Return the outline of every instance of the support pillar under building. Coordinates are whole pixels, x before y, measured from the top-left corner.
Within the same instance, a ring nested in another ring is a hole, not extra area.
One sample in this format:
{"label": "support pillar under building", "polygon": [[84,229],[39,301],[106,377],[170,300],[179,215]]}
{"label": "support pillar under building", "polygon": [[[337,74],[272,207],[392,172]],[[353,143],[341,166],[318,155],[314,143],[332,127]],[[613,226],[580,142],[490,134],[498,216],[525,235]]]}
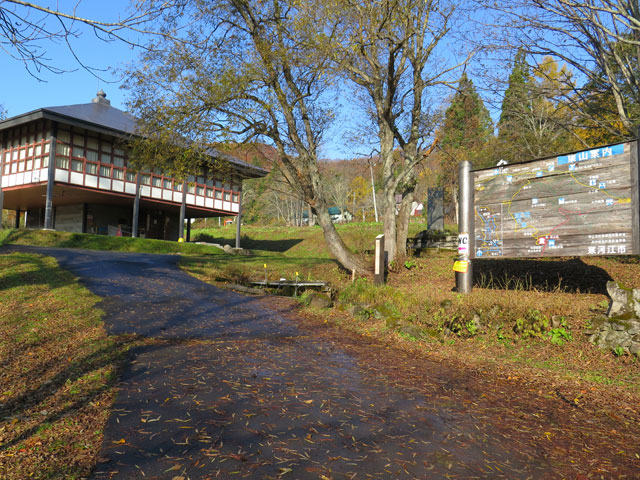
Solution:
{"label": "support pillar under building", "polygon": [[186,180],[182,185],[182,201],[180,211],[179,226],[178,235],[178,239],[184,239],[184,224],[186,212],[186,193],[187,195]]}
{"label": "support pillar under building", "polygon": [[241,234],[242,212],[242,192],[240,192],[239,199],[239,209],[238,214],[236,218],[236,233],[235,248],[239,249],[240,247],[241,249]]}
{"label": "support pillar under building", "polygon": [[3,213],[4,191],[3,193],[2,186],[2,178],[4,170],[3,156],[1,157],[0,158],[0,229],[2,229]]}
{"label": "support pillar under building", "polygon": [[48,166],[48,173],[46,193],[44,230],[53,230],[53,191],[55,176],[55,163],[57,143],[57,123],[52,122]]}
{"label": "support pillar under building", "polygon": [[132,229],[132,238],[138,238],[139,222],[139,215],[140,193],[141,174],[138,172],[136,176],[136,190],[135,194],[133,210]]}

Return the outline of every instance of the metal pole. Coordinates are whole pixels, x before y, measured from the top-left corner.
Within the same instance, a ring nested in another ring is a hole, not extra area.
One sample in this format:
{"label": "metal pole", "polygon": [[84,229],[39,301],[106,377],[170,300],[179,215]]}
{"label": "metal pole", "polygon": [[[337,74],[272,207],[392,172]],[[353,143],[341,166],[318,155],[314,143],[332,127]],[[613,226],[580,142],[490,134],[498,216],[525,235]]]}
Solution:
{"label": "metal pole", "polygon": [[52,202],[55,176],[55,166],[57,143],[57,122],[52,122],[51,128],[50,149],[49,154],[48,175],[46,193],[45,213],[44,230],[53,230],[53,206]]}
{"label": "metal pole", "polygon": [[459,241],[459,256],[458,260],[462,266],[465,266],[464,271],[456,271],[456,281],[457,291],[461,293],[471,293],[473,285],[473,277],[472,264],[470,259],[473,247],[473,236],[473,189],[471,171],[471,162],[467,161],[462,161],[459,165],[459,215],[458,219]]}
{"label": "metal pole", "polygon": [[139,171],[136,176],[136,191],[134,201],[133,211],[132,230],[132,238],[138,238],[139,222],[139,215],[140,193],[141,175]]}
{"label": "metal pole", "polygon": [[235,248],[239,249],[240,247],[241,249],[241,232],[242,210],[242,202],[243,196],[241,190],[239,197],[239,209],[238,214],[236,218],[236,231]]}
{"label": "metal pole", "polygon": [[180,210],[179,231],[179,239],[184,239],[184,225],[186,210],[186,205],[187,185],[185,180],[182,185],[182,201]]}

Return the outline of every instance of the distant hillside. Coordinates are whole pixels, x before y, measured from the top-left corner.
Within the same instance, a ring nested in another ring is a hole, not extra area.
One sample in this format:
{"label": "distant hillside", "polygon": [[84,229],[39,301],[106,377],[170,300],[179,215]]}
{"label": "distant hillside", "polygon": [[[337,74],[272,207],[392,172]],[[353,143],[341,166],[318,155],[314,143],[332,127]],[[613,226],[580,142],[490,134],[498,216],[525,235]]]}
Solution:
{"label": "distant hillside", "polygon": [[216,148],[224,152],[234,156],[244,161],[253,165],[270,171],[276,161],[278,153],[274,147],[261,143],[252,143],[240,144],[233,142],[216,145]]}

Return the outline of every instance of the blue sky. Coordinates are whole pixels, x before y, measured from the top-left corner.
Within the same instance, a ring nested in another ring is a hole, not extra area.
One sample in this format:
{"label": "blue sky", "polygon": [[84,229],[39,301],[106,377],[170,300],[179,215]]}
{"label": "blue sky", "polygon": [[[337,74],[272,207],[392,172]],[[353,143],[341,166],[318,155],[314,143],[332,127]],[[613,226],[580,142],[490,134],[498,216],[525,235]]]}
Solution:
{"label": "blue sky", "polygon": [[[67,45],[46,41],[40,43],[51,63],[67,72],[60,74],[43,71],[37,74],[39,78],[34,78],[20,61],[12,59],[6,52],[0,50],[0,63],[3,75],[0,80],[0,105],[5,109],[8,116],[13,116],[43,107],[91,102],[98,90],[104,90],[113,107],[124,109],[127,93],[120,88],[122,81],[116,70],[135,60],[139,52],[120,42],[103,42],[81,23],[75,28],[82,34],[78,39],[72,39],[71,45],[81,61],[91,67],[104,70],[93,75],[79,65],[70,52]],[[325,144],[321,151],[321,156],[335,159],[366,155],[373,148],[362,145],[357,146],[347,137],[354,124],[353,116],[363,114],[351,108],[343,108],[335,125],[325,136]],[[84,0],[77,4],[76,0],[58,0],[57,8],[64,12],[71,12],[76,4],[78,16],[106,21],[114,21],[128,12],[129,0],[111,0],[107,3],[99,0]],[[56,1],[40,0],[36,4],[56,9]],[[32,18],[42,18],[44,14],[36,13]],[[2,6],[8,9],[13,8],[6,3]]]}
{"label": "blue sky", "polygon": [[[113,107],[124,109],[127,93],[121,87],[122,81],[116,70],[136,60],[138,51],[120,42],[104,42],[97,38],[89,29],[79,24],[76,29],[83,34],[71,43],[80,60],[91,67],[104,70],[93,75],[77,63],[65,44],[57,44],[49,41],[40,43],[46,50],[46,56],[58,67],[68,71],[61,74],[44,71],[37,74],[39,78],[30,75],[22,62],[12,59],[7,53],[0,50],[0,62],[3,74],[0,79],[0,103],[9,117],[48,106],[66,105],[91,102],[99,89],[104,90]],[[129,0],[110,0],[106,9],[107,3],[97,0],[84,0],[78,6],[78,16],[112,22],[127,12]],[[343,135],[339,127],[327,136],[328,140],[321,154],[329,158],[349,158],[357,153],[345,146]],[[58,9],[66,13],[72,10],[77,1],[60,0]],[[56,9],[55,2],[41,0],[36,4]],[[41,18],[43,14],[37,14],[36,18]]]}
{"label": "blue sky", "polygon": [[[40,80],[30,75],[22,62],[12,59],[5,51],[0,51],[0,60],[3,74],[0,80],[0,103],[7,112],[8,117],[46,106],[64,105],[90,102],[100,88],[105,91],[113,106],[123,108],[125,93],[119,89],[120,83],[117,75],[109,72],[99,72],[101,80],[79,66],[65,45],[42,41],[41,45],[46,48],[46,56],[58,67],[69,71],[62,74],[56,74],[44,71],[39,74]],[[116,68],[135,59],[136,53],[125,45],[116,42],[108,43],[101,41],[85,28],[79,26],[82,36],[72,41],[72,45],[81,60],[92,67],[102,69]],[[126,12],[129,0],[111,0],[107,3],[95,0],[86,0],[78,5],[78,14],[87,18],[99,18],[113,21]],[[66,0],[59,0],[59,9],[69,13],[77,2]],[[55,8],[55,2],[39,1],[39,5]],[[40,18],[42,14],[36,14],[33,18]]]}

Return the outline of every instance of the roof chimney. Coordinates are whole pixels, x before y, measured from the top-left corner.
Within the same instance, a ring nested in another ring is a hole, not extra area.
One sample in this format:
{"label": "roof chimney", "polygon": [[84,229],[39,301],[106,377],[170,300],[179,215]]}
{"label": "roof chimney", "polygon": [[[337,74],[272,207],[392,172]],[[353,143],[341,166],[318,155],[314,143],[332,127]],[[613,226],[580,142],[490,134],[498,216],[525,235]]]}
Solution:
{"label": "roof chimney", "polygon": [[97,92],[96,96],[97,95],[93,100],[92,98],[92,103],[97,103],[106,105],[110,105],[110,100],[106,100],[106,93],[101,89]]}

